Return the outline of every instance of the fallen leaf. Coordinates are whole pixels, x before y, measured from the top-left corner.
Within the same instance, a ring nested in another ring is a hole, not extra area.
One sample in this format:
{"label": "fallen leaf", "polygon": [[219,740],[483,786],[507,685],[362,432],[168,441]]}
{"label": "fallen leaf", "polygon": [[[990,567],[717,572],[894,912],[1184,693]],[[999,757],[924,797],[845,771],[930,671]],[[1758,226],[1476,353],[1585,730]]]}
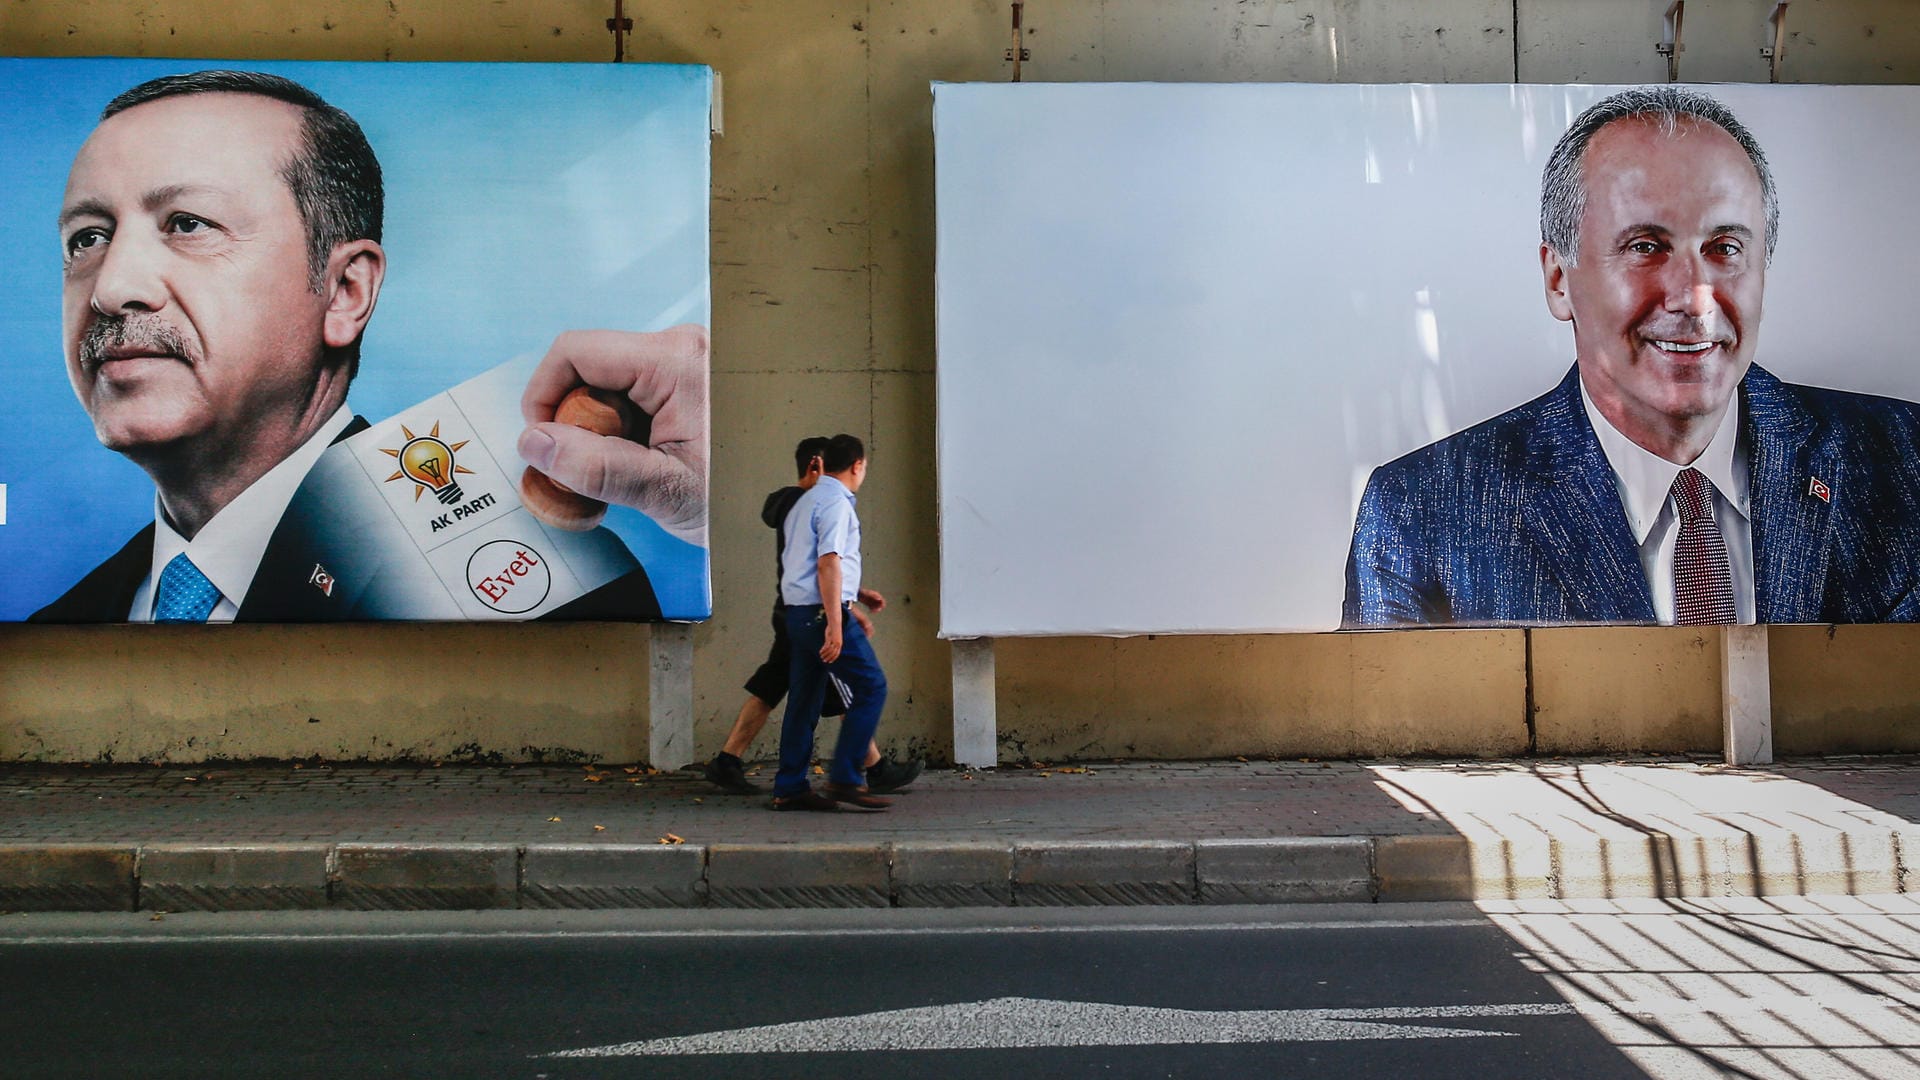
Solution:
{"label": "fallen leaf", "polygon": [[1235,760],[1239,762],[1248,762],[1249,760],[1246,756],[1236,756]]}
{"label": "fallen leaf", "polygon": [[644,782],[643,778],[636,776],[631,776],[627,778],[627,782],[631,784],[640,784]]}
{"label": "fallen leaf", "polygon": [[814,765],[812,771],[814,775],[824,775],[825,770],[820,765]]}
{"label": "fallen leaf", "polygon": [[158,922],[163,921],[166,913],[164,912],[156,912],[151,915],[150,921]]}
{"label": "fallen leaf", "polygon": [[606,826],[597,824],[592,827],[595,832],[602,832],[606,831]]}
{"label": "fallen leaf", "polygon": [[561,818],[557,816],[548,817],[547,821],[551,823],[557,823],[561,822]]}
{"label": "fallen leaf", "polygon": [[623,771],[629,775],[638,773],[640,771],[640,767],[631,765],[623,767]]}
{"label": "fallen leaf", "polygon": [[701,797],[694,797],[692,801],[695,803],[703,803],[705,798]]}
{"label": "fallen leaf", "polygon": [[658,843],[665,845],[676,845],[684,843],[684,838],[672,833],[668,833],[658,838]]}

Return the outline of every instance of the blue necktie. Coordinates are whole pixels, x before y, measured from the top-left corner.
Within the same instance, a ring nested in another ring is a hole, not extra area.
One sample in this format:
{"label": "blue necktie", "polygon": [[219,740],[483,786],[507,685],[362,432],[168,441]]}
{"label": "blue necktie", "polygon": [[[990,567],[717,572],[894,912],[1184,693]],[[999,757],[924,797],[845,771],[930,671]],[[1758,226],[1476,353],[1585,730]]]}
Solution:
{"label": "blue necktie", "polygon": [[220,591],[189,559],[184,552],[175,556],[163,569],[158,586],[154,622],[182,622],[205,623],[221,597]]}

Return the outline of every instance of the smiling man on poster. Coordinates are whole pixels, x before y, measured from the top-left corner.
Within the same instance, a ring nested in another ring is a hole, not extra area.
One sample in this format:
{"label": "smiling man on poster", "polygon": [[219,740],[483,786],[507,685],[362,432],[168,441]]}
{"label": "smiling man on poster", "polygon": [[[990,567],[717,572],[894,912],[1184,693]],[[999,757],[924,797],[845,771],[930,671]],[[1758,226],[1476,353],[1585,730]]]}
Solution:
{"label": "smiling man on poster", "polygon": [[1723,105],[1699,91],[1663,85],[1624,91],[1586,109],[1554,148],[1543,180],[1541,264],[1548,310],[1573,326],[1577,363],[1556,388],[1537,399],[1374,470],[1362,498],[1347,565],[1343,626],[1912,621],[1920,617],[1920,408],[1904,401],[1784,383],[1755,364],[1768,264],[1776,248],[1779,217],[1773,180],[1759,144]]}
{"label": "smiling man on poster", "polygon": [[[34,618],[38,621],[210,621],[354,618],[358,613],[309,554],[290,509],[328,447],[368,427],[345,403],[386,272],[381,168],[355,120],[290,79],[250,72],[209,71],[150,80],[114,98],[73,163],[59,220],[63,257],[63,333],[68,377],[102,444],[136,462],[155,482],[154,523]],[[704,529],[704,331],[686,327],[684,333],[563,335],[535,374],[523,454],[563,482],[634,505],[668,526]],[[681,388],[701,416],[700,438],[672,462],[675,484],[631,484],[636,469],[661,468],[649,446],[609,450],[598,437],[547,422],[563,390],[604,368],[622,392],[664,382],[660,368],[698,366],[701,385]],[[597,593],[595,617],[659,617],[645,571],[636,567]],[[593,345],[584,359],[569,342]],[[673,505],[654,505],[669,490]]]}

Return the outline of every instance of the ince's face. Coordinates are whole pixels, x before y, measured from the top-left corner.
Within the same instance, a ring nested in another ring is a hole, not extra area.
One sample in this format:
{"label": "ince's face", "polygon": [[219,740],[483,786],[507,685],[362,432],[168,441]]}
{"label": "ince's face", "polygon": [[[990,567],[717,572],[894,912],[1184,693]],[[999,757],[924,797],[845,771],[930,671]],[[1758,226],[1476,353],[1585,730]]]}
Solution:
{"label": "ince's face", "polygon": [[1716,125],[1684,120],[1671,136],[1646,121],[1626,120],[1607,125],[1591,139],[1583,164],[1587,199],[1581,223],[1577,265],[1565,268],[1565,295],[1574,327],[1579,366],[1590,395],[1610,418],[1624,416],[1649,424],[1719,416],[1753,359],[1761,316],[1766,262],[1764,210],[1758,176],[1740,144]]}
{"label": "ince's face", "polygon": [[310,289],[304,225],[280,169],[297,146],[302,115],[297,107],[253,94],[207,93],[164,98],[138,105],[101,123],[75,157],[59,221],[64,257],[63,332],[67,373],[103,444],[136,457],[185,444],[240,445],[262,433],[278,433],[297,420],[312,393],[321,364],[325,300]]}

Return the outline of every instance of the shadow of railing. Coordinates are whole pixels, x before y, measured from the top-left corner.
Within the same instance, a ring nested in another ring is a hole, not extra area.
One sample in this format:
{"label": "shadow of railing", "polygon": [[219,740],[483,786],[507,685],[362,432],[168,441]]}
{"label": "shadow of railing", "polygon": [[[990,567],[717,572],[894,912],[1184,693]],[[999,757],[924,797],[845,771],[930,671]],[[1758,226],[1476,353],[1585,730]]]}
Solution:
{"label": "shadow of railing", "polygon": [[[1903,885],[1900,842],[1910,819],[1849,798],[1859,789],[1805,764],[1721,774],[1716,768],[1653,763],[1514,762],[1476,766],[1389,766],[1378,780],[1400,799],[1428,807],[1473,841],[1474,892],[1522,951],[1517,955],[1585,1013],[1596,1028],[1652,1076],[1814,1077],[1920,1077],[1920,902],[1893,894]],[[1905,805],[1920,782],[1912,772],[1880,784],[1884,804]],[[1478,791],[1437,778],[1442,773],[1495,778]],[[1822,898],[1827,893],[1876,894],[1873,899]],[[1496,806],[1486,790],[1505,792],[1508,803]]]}

